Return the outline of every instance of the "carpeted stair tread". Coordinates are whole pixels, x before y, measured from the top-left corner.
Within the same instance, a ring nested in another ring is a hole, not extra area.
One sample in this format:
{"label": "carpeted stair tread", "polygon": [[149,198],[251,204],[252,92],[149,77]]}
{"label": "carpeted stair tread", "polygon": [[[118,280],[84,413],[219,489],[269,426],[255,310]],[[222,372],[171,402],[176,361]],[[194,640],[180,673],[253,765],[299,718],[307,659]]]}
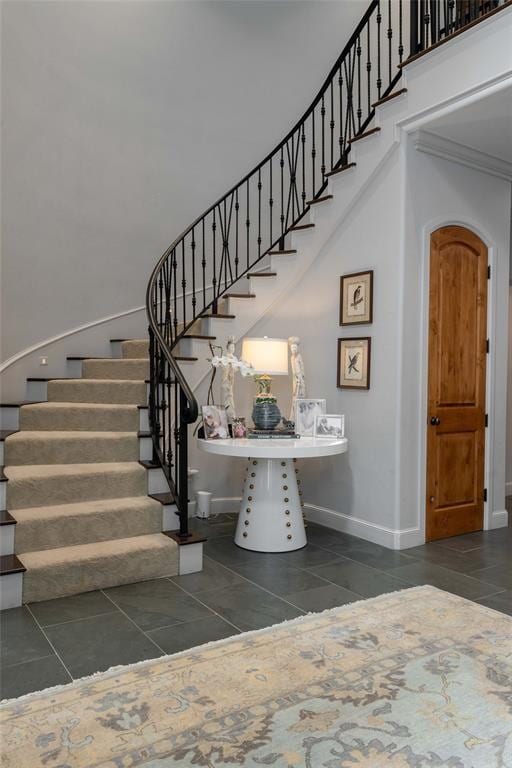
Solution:
{"label": "carpeted stair tread", "polygon": [[122,404],[118,403],[110,404],[94,402],[90,403],[74,402],[45,402],[24,406],[20,410],[20,430],[25,431],[94,431],[117,432],[136,432],[139,427],[140,418],[137,404]]}
{"label": "carpeted stair tread", "polygon": [[85,500],[130,497],[147,495],[147,479],[146,470],[137,462],[111,462],[107,463],[95,463],[13,466],[5,467],[5,473],[9,480],[7,487],[7,507],[10,511],[28,507],[36,507],[78,502]]}
{"label": "carpeted stair tread", "polygon": [[123,432],[55,430],[37,431],[24,430],[8,436],[5,441],[5,465],[63,464],[137,461],[139,457],[139,446],[137,432]]}
{"label": "carpeted stair tread", "polygon": [[121,343],[122,358],[126,359],[137,358],[148,358],[149,352],[149,341],[142,339],[135,339],[131,340],[126,340]]}
{"label": "carpeted stair tread", "polygon": [[13,511],[13,517],[17,521],[15,537],[15,553],[20,553],[80,545],[94,542],[125,538],[128,532],[131,537],[161,532],[162,526],[162,505],[157,501],[147,496],[137,496],[124,498],[105,499],[47,506],[25,508]]}
{"label": "carpeted stair tread", "polygon": [[23,602],[34,602],[109,587],[167,576],[176,575],[178,571],[178,546],[173,540],[162,534],[153,534],[40,551],[30,552],[23,555],[21,559],[27,569],[23,582]]}
{"label": "carpeted stair tread", "polygon": [[97,378],[91,379],[49,380],[47,387],[48,402],[65,402],[109,404],[121,404],[144,405],[147,401],[147,387],[145,382],[146,376],[142,376],[138,379],[125,379],[118,374],[117,378]]}
{"label": "carpeted stair tread", "polygon": [[109,359],[91,359],[85,360],[82,364],[82,379],[123,380],[145,380],[149,378],[149,360],[146,358],[133,358],[129,359],[117,358]]}

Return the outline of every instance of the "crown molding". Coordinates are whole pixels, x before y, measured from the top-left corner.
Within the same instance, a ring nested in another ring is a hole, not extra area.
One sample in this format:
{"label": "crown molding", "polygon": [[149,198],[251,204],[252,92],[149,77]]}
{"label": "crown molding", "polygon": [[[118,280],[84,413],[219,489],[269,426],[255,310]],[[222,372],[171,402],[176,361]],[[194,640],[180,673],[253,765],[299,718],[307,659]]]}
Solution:
{"label": "crown molding", "polygon": [[465,145],[421,129],[411,133],[411,139],[414,146],[418,151],[455,162],[488,174],[497,177],[510,181],[512,180],[512,163],[469,147]]}

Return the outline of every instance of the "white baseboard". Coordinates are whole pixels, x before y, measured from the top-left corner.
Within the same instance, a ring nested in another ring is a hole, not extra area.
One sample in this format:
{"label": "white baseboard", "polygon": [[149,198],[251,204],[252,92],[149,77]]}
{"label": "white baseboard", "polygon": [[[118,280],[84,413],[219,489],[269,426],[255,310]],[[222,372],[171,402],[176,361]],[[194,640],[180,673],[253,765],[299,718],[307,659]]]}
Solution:
{"label": "white baseboard", "polygon": [[496,510],[492,512],[490,528],[495,529],[509,526],[508,525],[508,514],[507,510]]}
{"label": "white baseboard", "polygon": [[[223,514],[233,512],[238,512],[241,501],[241,497],[219,497],[217,498],[212,498],[211,505],[211,515]],[[188,512],[189,517],[195,517],[196,501],[189,501]]]}
{"label": "white baseboard", "polygon": [[423,544],[424,540],[422,533],[419,528],[398,530],[389,528],[357,518],[346,515],[337,511],[311,504],[306,502],[305,509],[308,519],[331,528],[381,545],[391,549],[404,549]]}

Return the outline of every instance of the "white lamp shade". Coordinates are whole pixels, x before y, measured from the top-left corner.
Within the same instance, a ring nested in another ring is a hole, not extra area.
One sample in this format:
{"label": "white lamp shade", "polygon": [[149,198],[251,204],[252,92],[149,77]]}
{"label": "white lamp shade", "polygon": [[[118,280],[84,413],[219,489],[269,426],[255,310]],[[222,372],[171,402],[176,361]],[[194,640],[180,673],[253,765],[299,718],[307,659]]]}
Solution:
{"label": "white lamp shade", "polygon": [[253,367],[258,374],[281,375],[288,375],[288,343],[286,339],[270,338],[264,337],[262,338],[244,338],[242,345],[242,359]]}

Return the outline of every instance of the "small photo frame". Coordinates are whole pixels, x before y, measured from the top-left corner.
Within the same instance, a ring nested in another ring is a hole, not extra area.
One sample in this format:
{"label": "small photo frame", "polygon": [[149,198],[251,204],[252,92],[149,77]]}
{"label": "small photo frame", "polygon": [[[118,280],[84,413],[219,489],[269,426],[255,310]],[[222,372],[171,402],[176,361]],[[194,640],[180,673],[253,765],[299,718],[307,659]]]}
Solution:
{"label": "small photo frame", "polygon": [[314,436],[315,416],[325,414],[326,408],[326,399],[297,399],[295,405],[295,429],[296,433],[302,436]]}
{"label": "small photo frame", "polygon": [[373,270],[367,270],[367,271],[345,275],[340,278],[340,325],[371,324],[373,321]]}
{"label": "small photo frame", "polygon": [[202,405],[202,414],[204,433],[205,439],[226,439],[230,437],[229,432],[227,414],[224,406],[206,405]]}
{"label": "small photo frame", "polygon": [[337,387],[351,389],[370,389],[371,337],[357,337],[355,338],[348,338],[338,339]]}
{"label": "small photo frame", "polygon": [[344,438],[344,424],[345,420],[344,415],[326,414],[317,414],[315,418],[314,433],[314,437],[319,438],[341,439]]}

